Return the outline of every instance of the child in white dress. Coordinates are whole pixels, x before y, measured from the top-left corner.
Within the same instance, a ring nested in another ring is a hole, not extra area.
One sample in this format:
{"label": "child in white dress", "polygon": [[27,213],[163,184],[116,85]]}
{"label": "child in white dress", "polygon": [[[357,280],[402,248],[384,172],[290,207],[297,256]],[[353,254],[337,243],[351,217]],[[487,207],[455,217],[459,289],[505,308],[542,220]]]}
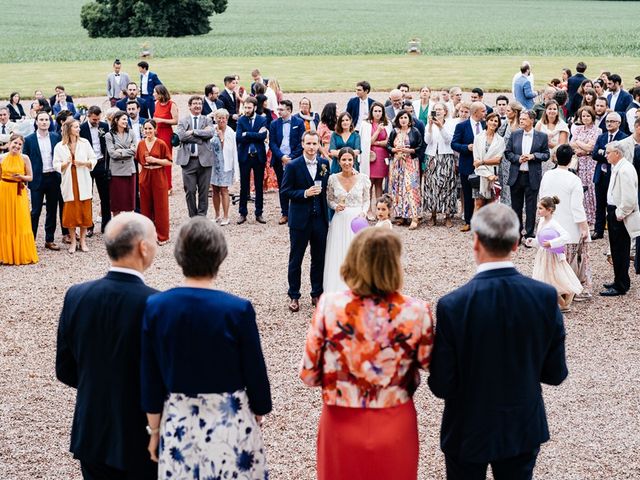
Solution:
{"label": "child in white dress", "polygon": [[392,229],[392,223],[390,217],[393,205],[392,198],[389,194],[385,194],[377,199],[376,204],[376,216],[378,221],[375,226],[385,228]]}
{"label": "child in white dress", "polygon": [[[581,283],[567,261],[564,253],[554,253],[550,249],[564,246],[569,241],[569,234],[558,222],[553,219],[553,214],[559,201],[557,196],[544,197],[539,200],[537,211],[540,218],[536,232],[537,237],[527,239],[527,245],[539,247],[534,264],[532,278],[554,286],[558,293],[558,303],[563,313],[569,312],[574,296],[582,292]],[[559,235],[555,238],[541,242],[538,238],[541,232],[546,229],[555,230]]]}

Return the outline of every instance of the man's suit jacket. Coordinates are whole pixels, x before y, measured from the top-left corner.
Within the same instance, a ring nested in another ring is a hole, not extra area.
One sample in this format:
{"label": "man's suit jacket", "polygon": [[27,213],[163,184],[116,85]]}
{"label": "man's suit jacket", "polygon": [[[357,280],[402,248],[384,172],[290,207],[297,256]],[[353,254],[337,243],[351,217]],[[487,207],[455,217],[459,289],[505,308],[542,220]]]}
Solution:
{"label": "man's suit jacket", "polygon": [[[203,105],[202,114],[205,115],[209,115],[213,112],[207,100],[203,98]],[[217,109],[223,108],[224,106],[223,102],[219,99],[218,98],[215,102]]]}
{"label": "man's suit jacket", "polygon": [[[395,118],[396,113],[392,105],[389,105],[385,107],[385,113],[389,122],[393,123],[393,121]],[[401,109],[397,112],[399,113],[404,110],[402,109]]]}
{"label": "man's suit jacket", "polygon": [[615,214],[617,218],[622,218],[629,234],[632,239],[636,237],[640,236],[640,218],[638,194],[638,188],[639,184],[636,170],[633,164],[624,158],[622,158],[618,167],[612,171],[608,193],[610,193],[613,199],[613,203],[616,207]]}
{"label": "man's suit jacket", "polygon": [[[256,82],[252,82],[251,85],[250,90],[251,88],[251,94],[255,96],[255,92]],[[263,77],[262,82],[265,86],[268,86],[268,81],[270,81],[266,78],[264,78]]]}
{"label": "man's suit jacket", "polygon": [[[253,126],[251,119],[244,115],[240,117],[237,123],[236,136],[236,141],[238,152],[238,160],[240,164],[248,161],[248,157],[250,146],[252,143],[255,147],[259,162],[265,165],[267,159],[265,142],[268,133],[268,129],[267,120],[265,116],[254,114]],[[259,132],[263,127],[267,130],[261,133]]]}
{"label": "man's suit jacket", "polygon": [[[99,140],[101,152],[103,156],[101,160],[99,161],[91,172],[92,177],[100,176],[106,174],[107,166],[107,157],[108,155],[106,145],[105,134],[110,131],[108,123],[100,121],[98,126],[99,132],[101,129],[103,133],[99,135]],[[80,137],[85,139],[93,146],[89,123],[86,121],[80,125]]]}
{"label": "man's suit jacket", "polygon": [[529,109],[533,108],[534,104],[534,100],[536,96],[536,92],[532,90],[531,84],[528,79],[526,75],[522,75],[516,79],[514,83],[514,96],[516,100],[522,104],[525,109]]}
{"label": "man's suit jacket", "polygon": [[[609,132],[605,130],[605,133],[601,134],[597,139],[592,154],[592,158],[598,162],[594,173],[593,180],[594,183],[599,183],[601,179],[605,178],[605,175],[609,175],[611,171],[611,166],[606,159],[605,152],[606,146],[609,142]],[[619,129],[614,137],[612,141],[622,140],[628,136]],[[602,171],[603,164],[605,168],[605,172]]]}
{"label": "man's suit jacket", "polygon": [[235,131],[237,128],[237,120],[232,119],[233,115],[237,114],[236,98],[235,94],[230,96],[226,89],[223,89],[219,96],[219,100],[222,102],[223,106],[229,113],[228,125]]}
{"label": "man's suit jacket", "polygon": [[[459,173],[462,175],[469,175],[474,172],[473,161],[473,152],[468,150],[468,145],[474,143],[475,138],[470,118],[456,125],[452,139],[451,146],[453,150],[459,153]],[[483,131],[485,128],[485,123],[481,121],[482,129]]]}
{"label": "man's suit jacket", "polygon": [[[50,106],[53,107],[57,102],[57,94],[50,97],[49,102]],[[73,103],[73,99],[72,96],[67,94],[66,97],[66,102],[69,103]]]}
{"label": "man's suit jacket", "polygon": [[77,390],[70,449],[77,459],[106,464],[121,470],[139,469],[141,465],[149,465],[149,455],[146,450],[149,438],[145,430],[147,420],[141,406],[140,368],[142,319],[147,298],[157,291],[145,285],[136,275],[111,271],[102,279],[73,286],[67,291],[58,327],[56,363],[56,375],[59,380]]}
{"label": "man's suit jacket", "polygon": [[428,383],[434,395],[445,400],[441,431],[441,447],[443,452],[461,461],[481,463],[513,457],[533,450],[550,438],[540,383],[559,385],[568,374],[565,358],[565,333],[562,315],[557,304],[557,292],[553,287],[521,275],[514,267],[479,272],[470,282],[440,299],[437,305],[437,325]]}
{"label": "man's suit jacket", "polygon": [[123,90],[126,90],[128,84],[130,83],[130,79],[128,74],[124,72],[120,73],[120,83],[116,85],[116,76],[115,72],[111,72],[107,78],[107,98],[114,98],[119,99],[121,96]]}
{"label": "man's suit jacket", "polygon": [[[134,100],[136,100],[140,106],[140,110],[139,113],[140,117],[149,118],[148,104],[146,100],[142,97],[138,97]],[[126,112],[127,103],[130,99],[126,97],[117,101],[115,106],[122,111]]]}
{"label": "man's suit jacket", "polygon": [[[534,190],[538,190],[542,176],[542,162],[547,161],[550,157],[550,152],[548,146],[548,137],[545,133],[532,129],[533,135],[532,144],[530,153],[534,155],[534,159],[528,162],[529,172],[529,179],[530,187]],[[513,132],[508,141],[505,152],[505,156],[511,162],[508,183],[509,187],[515,185],[519,173],[520,167],[519,159],[522,154],[522,143],[524,130],[518,129]]]}
{"label": "man's suit jacket", "polygon": [[[28,183],[28,188],[32,190],[39,190],[41,184],[43,171],[43,163],[37,137],[37,131],[25,137],[23,149],[23,154],[27,155],[31,162],[33,178],[31,182]],[[54,132],[49,132],[49,136],[51,143],[51,151],[53,155],[55,146],[61,141],[61,136]],[[55,172],[58,179],[61,183],[61,175],[57,172]]]}
{"label": "man's suit jacket", "polygon": [[[180,144],[177,149],[175,161],[176,165],[185,166],[188,164],[191,154],[191,145],[196,144],[196,152],[198,156],[200,165],[204,167],[209,167],[213,166],[215,155],[210,139],[215,135],[213,122],[210,117],[200,114],[198,120],[198,128],[194,130],[192,114],[191,114],[180,119],[177,125],[176,132],[180,140]],[[208,126],[209,130],[205,130]]]}
{"label": "man's suit jacket", "polygon": [[[157,74],[151,71],[148,71],[147,84],[147,91],[149,96],[152,96],[155,86],[162,84]],[[142,81],[143,76],[144,75],[140,74],[140,86],[139,90],[141,95],[144,90],[143,88]]]}
{"label": "man's suit jacket", "polygon": [[573,96],[577,93],[578,89],[582,83],[587,77],[581,73],[577,73],[568,78],[567,83],[567,93],[570,101],[572,100]]}
{"label": "man's suit jacket", "polygon": [[[281,117],[270,123],[269,132],[269,146],[272,153],[271,164],[273,166],[281,163],[283,155],[280,148],[283,138],[283,129],[284,123]],[[291,153],[288,155],[291,160],[302,155],[303,151],[301,142],[302,136],[305,132],[305,125],[302,119],[292,116],[289,136],[289,142]]]}
{"label": "man's suit jacket", "polygon": [[[75,119],[76,115],[77,117],[77,111],[75,106],[73,103],[67,102],[66,105],[66,110],[70,111]],[[52,108],[53,114],[57,116],[62,110],[61,104],[57,103],[55,104],[54,104]]]}
{"label": "man's suit jacket", "polygon": [[[624,119],[625,115],[624,114],[633,101],[633,96],[626,91],[620,88],[620,92],[617,99],[615,107],[613,108],[615,112],[621,113],[621,115]],[[607,103],[611,109],[611,103],[613,94],[609,93],[607,96]]]}
{"label": "man's suit jacket", "polygon": [[[360,98],[356,96],[351,98],[348,102],[346,108],[346,112],[350,114],[353,120],[354,127],[358,120],[360,113]],[[367,100],[368,104],[368,110],[369,110],[374,101],[370,96]],[[367,112],[368,117],[368,111]]]}
{"label": "man's suit jacket", "polygon": [[302,230],[306,228],[311,218],[313,210],[314,197],[305,198],[304,191],[313,186],[316,180],[322,180],[322,193],[317,196],[320,203],[320,211],[321,217],[327,226],[329,222],[328,215],[328,208],[326,194],[327,183],[330,175],[330,166],[328,161],[318,155],[317,157],[317,169],[315,178],[312,178],[308,171],[304,155],[294,159],[285,167],[281,190],[284,197],[290,199],[289,207],[288,224],[290,229],[297,230]]}

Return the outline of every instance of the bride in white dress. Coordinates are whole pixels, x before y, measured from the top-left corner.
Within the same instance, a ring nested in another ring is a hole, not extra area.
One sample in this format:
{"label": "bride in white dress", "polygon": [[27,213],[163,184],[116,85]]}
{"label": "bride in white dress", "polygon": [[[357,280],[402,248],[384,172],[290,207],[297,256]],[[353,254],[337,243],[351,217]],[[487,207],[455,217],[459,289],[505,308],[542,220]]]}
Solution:
{"label": "bride in white dress", "polygon": [[334,292],[348,289],[340,274],[340,269],[345,258],[352,239],[355,235],[350,227],[353,219],[359,216],[365,218],[370,204],[370,189],[371,183],[367,175],[357,172],[354,168],[355,154],[352,148],[344,147],[339,151],[338,160],[342,172],[331,175],[328,181],[327,192],[328,206],[336,211],[331,221],[328,232],[323,283],[324,292]]}

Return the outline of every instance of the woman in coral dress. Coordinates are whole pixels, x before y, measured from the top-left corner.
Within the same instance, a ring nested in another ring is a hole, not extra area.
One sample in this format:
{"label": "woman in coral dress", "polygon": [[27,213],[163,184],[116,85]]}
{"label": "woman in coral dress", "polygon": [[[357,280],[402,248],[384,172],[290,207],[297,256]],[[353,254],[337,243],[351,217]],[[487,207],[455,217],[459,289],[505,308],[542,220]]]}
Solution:
{"label": "woman in coral dress", "polygon": [[9,141],[9,153],[0,158],[0,264],[19,265],[37,263],[38,259],[31,223],[28,196],[25,183],[32,180],[32,172],[30,160],[27,156],[21,154],[24,139],[21,135],[12,134]]}
{"label": "woman in coral dress", "polygon": [[140,185],[140,207],[141,213],[151,219],[156,227],[158,245],[165,245],[169,240],[169,207],[167,179],[163,167],[170,166],[172,161],[172,149],[163,141],[156,136],[156,122],[148,119],[143,126],[144,140],[139,143],[136,152],[136,159],[141,168],[139,179]]}
{"label": "woman in coral dress", "polygon": [[343,277],[350,290],[324,294],[320,299],[307,334],[300,375],[305,385],[322,387],[323,403],[317,442],[317,479],[325,480],[380,479],[417,480],[419,449],[416,412],[412,398],[420,382],[419,370],[429,366],[433,340],[433,323],[429,305],[423,301],[403,295],[399,291],[402,286],[401,241],[391,230],[384,228],[366,228],[355,236],[342,269]]}
{"label": "woman in coral dress", "polygon": [[[179,114],[177,105],[171,99],[171,95],[165,86],[161,84],[154,88],[153,94],[155,101],[155,111],[153,120],[157,123],[157,137],[161,140],[170,148],[172,148],[171,138],[173,134],[173,126],[178,124]],[[170,196],[172,193],[172,169],[171,164],[164,167],[164,170],[167,177],[168,190]]]}

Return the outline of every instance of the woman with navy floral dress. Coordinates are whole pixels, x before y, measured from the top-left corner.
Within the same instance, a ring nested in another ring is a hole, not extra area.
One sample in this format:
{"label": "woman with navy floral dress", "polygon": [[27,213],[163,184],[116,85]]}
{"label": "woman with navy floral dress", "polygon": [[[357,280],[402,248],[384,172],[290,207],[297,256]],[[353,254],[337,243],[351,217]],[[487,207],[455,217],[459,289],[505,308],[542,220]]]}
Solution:
{"label": "woman with navy floral dress", "polygon": [[227,255],[227,245],[220,228],[204,217],[194,217],[180,228],[174,254],[185,275],[184,285],[150,297],[144,314],[142,340],[142,403],[148,417],[149,447],[151,458],[159,462],[159,479],[230,478],[252,480],[268,478],[264,447],[260,430],[261,418],[272,409],[270,389],[253,308],[251,302],[212,288],[220,265]]}

